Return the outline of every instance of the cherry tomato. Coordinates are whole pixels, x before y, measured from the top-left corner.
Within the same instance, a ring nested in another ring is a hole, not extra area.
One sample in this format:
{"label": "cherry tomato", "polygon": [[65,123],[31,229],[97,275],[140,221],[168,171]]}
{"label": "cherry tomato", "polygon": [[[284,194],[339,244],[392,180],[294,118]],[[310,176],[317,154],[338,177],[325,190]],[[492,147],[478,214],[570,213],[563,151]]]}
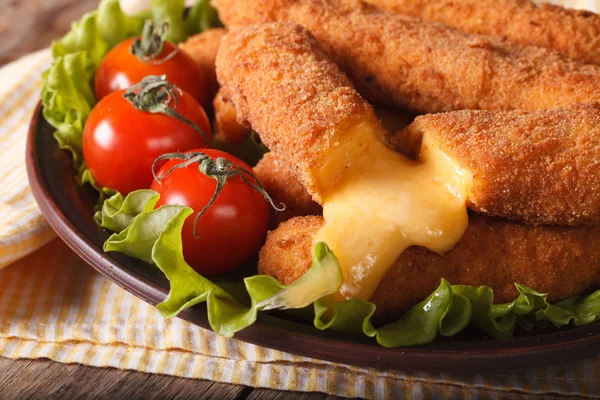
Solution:
{"label": "cherry tomato", "polygon": [[[189,150],[193,148],[205,147],[207,143],[204,136],[187,124],[172,117],[162,114],[154,114],[136,109],[128,100],[123,97],[124,91],[116,91],[101,100],[91,112],[85,126],[83,134],[83,157],[98,185],[118,191],[124,195],[134,190],[149,188],[153,181],[152,166],[155,159],[165,153]],[[188,93],[178,93],[179,104],[174,110],[180,115],[192,122],[204,132],[208,141],[212,138],[208,119],[203,109]]]}
{"label": "cherry tomato", "polygon": [[[267,233],[269,217],[269,206],[262,194],[245,181],[238,175],[228,178],[222,190],[214,202],[198,219],[196,227],[196,238],[193,233],[194,221],[199,212],[207,205],[215,192],[217,183],[215,179],[205,175],[198,170],[198,163],[194,163],[186,167],[177,169],[165,176],[166,172],[184,161],[172,158],[158,169],[157,174],[161,181],[153,181],[151,188],[161,194],[157,207],[167,204],[190,206],[195,212],[185,220],[182,233],[184,259],[197,271],[201,274],[207,275],[225,272],[240,266],[254,255],[260,248]],[[201,152],[213,159],[222,157],[251,172],[251,167],[236,157],[222,151],[211,149],[200,149],[185,153]],[[246,175],[250,180],[255,179]]]}
{"label": "cherry tomato", "polygon": [[[180,50],[173,43],[165,42],[163,51],[154,62],[145,62],[129,52],[135,38],[131,38],[122,42],[109,51],[100,63],[95,76],[95,92],[97,99],[101,99],[110,93],[119,90],[127,89],[140,81],[148,75],[166,75],[168,81],[190,94],[203,106],[207,106],[206,80],[202,71],[188,54]],[[167,59],[172,52],[176,52],[174,56]]]}

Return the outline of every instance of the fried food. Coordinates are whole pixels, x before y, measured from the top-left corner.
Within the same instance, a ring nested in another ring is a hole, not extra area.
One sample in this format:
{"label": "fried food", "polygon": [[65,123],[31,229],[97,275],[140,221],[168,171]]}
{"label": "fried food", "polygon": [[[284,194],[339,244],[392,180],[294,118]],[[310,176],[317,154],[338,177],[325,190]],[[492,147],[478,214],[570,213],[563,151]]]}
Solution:
{"label": "fried food", "polygon": [[276,204],[285,204],[285,211],[276,212],[272,221],[272,227],[276,227],[281,223],[297,216],[319,215],[323,212],[321,206],[314,202],[311,197],[293,172],[289,164],[285,163],[284,159],[274,152],[270,152],[265,155],[254,168],[254,173]]}
{"label": "fried food", "polygon": [[[316,240],[326,242],[340,260],[345,281],[335,299],[351,298],[374,299],[384,310],[401,311],[423,298],[445,277],[454,283],[490,285],[503,301],[515,292],[509,285],[515,280],[543,291],[550,291],[554,300],[596,287],[599,250],[590,249],[598,232],[589,226],[572,227],[526,226],[513,222],[473,216],[474,221],[467,228],[465,176],[472,175],[480,202],[488,199],[490,188],[503,188],[495,179],[513,179],[515,168],[524,181],[510,200],[535,203],[518,208],[518,204],[506,212],[523,212],[531,221],[547,205],[551,209],[541,217],[559,218],[555,207],[597,203],[597,199],[583,189],[552,203],[528,195],[568,195],[558,178],[587,179],[584,183],[598,187],[593,181],[598,106],[576,106],[566,110],[497,113],[468,111],[418,118],[405,133],[409,137],[424,133],[419,162],[410,161],[384,147],[379,140],[386,133],[367,104],[304,28],[284,22],[236,28],[223,40],[217,61],[218,79],[237,109],[241,120],[248,122],[260,133],[264,143],[293,166],[299,179],[316,201],[323,201],[326,224],[322,219],[306,218],[284,223],[270,235],[261,254],[260,271],[285,281],[285,276],[310,262],[310,248]],[[540,185],[540,173],[554,178],[556,187],[525,187]],[[461,175],[454,166],[461,163],[467,171]],[[557,171],[562,166],[572,165],[573,171]],[[505,202],[504,193],[493,193],[497,198]],[[435,255],[449,251],[449,256]],[[582,193],[591,199],[580,199]]]}
{"label": "fried food", "polygon": [[432,22],[440,22],[469,33],[489,35],[502,35],[513,41],[526,45],[533,45],[556,49],[564,55],[587,63],[600,64],[600,48],[597,41],[600,36],[600,17],[596,14],[586,11],[580,11],[548,4],[536,5],[533,1],[525,0],[366,0],[367,2],[383,9]]}
{"label": "fried food", "polygon": [[[323,181],[321,169],[328,161],[328,153],[339,144],[344,133],[353,126],[363,124],[385,135],[370,106],[360,96],[347,78],[327,56],[312,36],[302,26],[286,23],[274,23],[252,26],[245,29],[233,29],[223,40],[217,59],[217,73],[219,81],[238,112],[238,121],[247,121],[260,135],[261,139],[268,148],[286,158],[294,169],[299,180],[316,201],[320,201],[322,189],[329,184]],[[328,176],[333,182],[340,177]]]}
{"label": "fried food", "polygon": [[215,136],[215,140],[231,144],[243,143],[248,140],[252,132],[251,128],[241,125],[237,120],[236,111],[232,103],[227,99],[222,90],[219,90],[214,99],[213,104],[215,116],[214,126]]}
{"label": "fried food", "polygon": [[471,174],[473,178],[469,186],[467,206],[471,209],[488,215],[504,217],[534,224],[574,225],[583,224],[598,224],[600,220],[600,104],[588,105],[574,105],[568,108],[551,110],[494,112],[482,111],[458,111],[417,117],[413,123],[394,138],[396,144],[412,144],[411,154],[420,147],[420,140],[426,133],[430,144],[437,147],[463,170]]}
{"label": "fried food", "polygon": [[[494,290],[495,303],[511,302],[517,295],[513,282],[517,282],[547,294],[550,301],[560,300],[597,289],[600,285],[600,227],[581,227],[529,226],[509,221],[472,214],[466,232],[451,252],[440,256],[421,247],[411,247],[405,251],[386,274],[371,299],[377,306],[379,321],[391,321],[401,316],[404,311],[421,301],[435,289],[443,278],[456,285],[489,286]],[[311,266],[313,237],[323,224],[321,216],[295,218],[284,223],[268,234],[266,243],[259,255],[259,273],[275,277],[280,282],[287,285],[300,277]]]}
{"label": "fried food", "polygon": [[204,76],[206,77],[208,98],[212,99],[218,91],[219,86],[216,78],[215,63],[216,57],[221,40],[227,33],[226,29],[218,28],[208,29],[199,34],[192,36],[185,42],[179,45],[182,50],[191,56],[202,71]]}
{"label": "fried food", "polygon": [[[220,16],[228,27],[263,22],[283,20],[299,23],[310,31],[334,60],[351,78],[360,93],[370,100],[423,113],[468,109],[482,109],[494,111],[516,109],[530,110],[567,106],[574,103],[588,103],[600,100],[600,66],[585,65],[563,57],[557,52],[540,47],[524,46],[495,37],[470,35],[440,24],[424,22],[408,17],[383,11],[358,0],[259,0],[251,2],[239,0],[215,0]],[[303,68],[300,62],[296,68]]]}

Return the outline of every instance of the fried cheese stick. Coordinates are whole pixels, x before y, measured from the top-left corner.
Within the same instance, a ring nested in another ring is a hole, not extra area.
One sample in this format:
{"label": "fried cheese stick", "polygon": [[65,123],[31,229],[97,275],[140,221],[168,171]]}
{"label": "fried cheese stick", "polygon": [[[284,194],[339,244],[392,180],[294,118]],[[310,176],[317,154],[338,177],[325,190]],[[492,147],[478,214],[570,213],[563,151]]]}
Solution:
{"label": "fried cheese stick", "polygon": [[182,50],[191,56],[202,71],[206,79],[207,85],[207,98],[212,99],[218,91],[218,83],[216,78],[215,63],[216,57],[221,40],[227,32],[225,29],[217,28],[208,29],[199,34],[193,36],[187,39],[187,41],[179,45]]}
{"label": "fried cheese stick", "polygon": [[236,111],[233,105],[226,97],[222,90],[219,90],[214,99],[213,104],[215,116],[214,124],[215,136],[215,140],[233,144],[246,142],[252,133],[251,129],[240,124],[237,120],[237,116]]}
{"label": "fried cheese stick", "polygon": [[360,93],[370,100],[423,113],[468,109],[502,110],[517,109],[529,110],[566,106],[576,102],[587,103],[600,100],[600,66],[584,65],[565,58],[555,51],[539,47],[523,46],[494,37],[470,35],[439,24],[424,22],[404,16],[380,10],[358,0],[259,0],[251,2],[240,0],[215,0],[220,16],[228,27],[271,21],[291,21],[301,24],[311,32],[339,66],[350,76]]}
{"label": "fried cheese stick", "polygon": [[254,173],[265,189],[269,193],[275,204],[285,204],[285,210],[275,213],[271,226],[276,227],[281,223],[297,216],[317,215],[321,215],[322,211],[321,206],[314,202],[306,190],[299,181],[289,165],[282,157],[271,151],[265,155],[254,168]]}
{"label": "fried cheese stick", "polygon": [[[269,148],[284,157],[293,165],[301,182],[315,200],[323,204],[327,221],[317,240],[328,244],[340,260],[344,281],[335,298],[369,298],[387,269],[405,248],[417,243],[440,253],[449,250],[466,229],[467,221],[463,180],[450,167],[437,174],[445,163],[444,159],[419,164],[387,148],[381,140],[387,133],[376,118],[372,109],[360,96],[346,77],[328,57],[311,34],[299,25],[280,22],[251,26],[238,30],[232,29],[222,42],[217,59],[218,80],[237,110],[241,122],[249,122]],[[363,268],[364,262],[372,264],[366,273],[357,275],[357,268]]]}
{"label": "fried cheese stick", "polygon": [[[471,214],[468,228],[462,238],[447,255],[439,255],[420,247],[412,247],[406,250],[393,265],[379,285],[371,300],[377,307],[377,316],[380,322],[388,322],[401,316],[404,311],[426,298],[440,284],[440,279],[445,278],[453,285],[490,286],[494,291],[495,303],[511,302],[518,295],[512,282],[517,282],[547,294],[551,302],[596,290],[600,285],[600,227],[584,227],[528,226],[500,219]],[[323,224],[322,217],[312,216],[291,219],[269,233],[266,242],[259,255],[259,273],[272,276],[285,285],[290,284],[304,274],[311,264],[313,237]]]}
{"label": "fried cheese stick", "polygon": [[245,29],[234,29],[223,39],[217,59],[217,73],[219,81],[238,112],[238,120],[248,122],[260,135],[262,140],[268,148],[284,157],[294,169],[301,183],[317,201],[321,201],[321,191],[332,183],[323,180],[335,180],[336,176],[322,177],[321,168],[328,162],[328,153],[338,145],[344,133],[353,126],[363,124],[385,135],[369,104],[361,98],[348,79],[327,56],[310,33],[300,26],[287,23],[274,23],[252,26]]}
{"label": "fried cheese stick", "polygon": [[[418,117],[401,135],[404,141],[418,142],[426,132],[429,145],[440,149],[445,156],[471,177],[468,187],[467,206],[479,212],[535,224],[592,224],[600,221],[600,105],[575,105],[564,109],[498,112],[476,111],[461,111]],[[249,122],[260,134],[266,145],[284,158],[295,170],[299,180],[317,202],[322,203],[322,195],[354,161],[347,154],[343,165],[328,176],[323,176],[324,165],[331,164],[331,155],[344,140],[345,133],[353,126],[367,126],[384,137],[386,133],[374,116],[372,108],[359,96],[345,77],[327,57],[310,35],[300,27],[283,23],[247,27],[224,38],[217,62],[219,79],[235,106],[241,119]]]}
{"label": "fried cheese stick", "polygon": [[600,48],[597,41],[600,36],[600,16],[591,12],[575,10],[548,4],[537,5],[531,0],[365,0],[369,3],[386,10],[418,18],[425,21],[440,22],[469,33],[488,35],[501,35],[521,44],[552,48],[571,58],[587,63],[600,64]]}
{"label": "fried cheese stick", "polygon": [[[330,155],[343,145],[344,134],[353,126],[366,127],[384,133],[368,104],[363,101],[337,67],[329,61],[312,36],[302,27],[280,23],[272,23],[232,31],[223,41],[217,61],[217,72],[220,81],[235,105],[242,119],[249,122],[260,132],[265,143],[288,160],[294,166],[303,185],[319,200],[323,187],[328,187],[320,173],[331,159]],[[597,287],[600,249],[594,241],[599,237],[597,227],[526,226],[513,222],[472,215],[467,232],[447,257],[412,247],[393,264],[392,271],[384,275],[371,299],[379,305],[384,318],[390,318],[424,298],[445,277],[455,284],[488,285],[497,291],[497,301],[508,301],[515,293],[511,285],[514,280],[551,294],[550,299],[565,298]],[[260,256],[260,272],[271,275],[286,283],[298,277],[306,270],[316,233],[323,225],[323,218],[305,217],[286,222],[270,234]],[[578,128],[587,129],[585,114]],[[459,153],[466,152],[471,149],[465,145]],[[500,163],[495,168],[511,168]],[[370,228],[367,222],[361,229]],[[502,152],[502,147],[496,147],[497,152]]]}
{"label": "fried cheese stick", "polygon": [[[458,111],[417,117],[411,125],[391,137],[391,143],[411,158],[418,159],[422,137],[427,134],[431,145],[438,147],[447,157],[473,177],[469,186],[467,206],[478,213],[521,221],[529,224],[576,225],[598,225],[600,221],[600,104],[590,105],[574,105],[568,108],[526,112],[520,111],[494,112],[482,111]],[[278,176],[286,170],[275,168],[269,161],[270,166],[261,166],[259,179],[268,180],[270,186],[277,188],[277,196],[288,199],[298,198],[293,209],[303,208],[298,204],[308,207],[312,202],[309,195],[300,196],[298,179],[289,173]],[[286,214],[286,220],[290,215],[295,216],[315,214],[311,213]],[[290,192],[283,196],[289,187]]]}
{"label": "fried cheese stick", "polygon": [[574,105],[567,108],[531,111],[517,111],[495,112],[466,110],[417,117],[413,123],[395,136],[393,142],[397,144],[413,144],[413,148],[407,152],[417,155],[421,137],[426,133],[430,144],[436,146],[463,170],[471,174],[473,178],[469,186],[467,206],[472,210],[489,215],[504,217],[533,224],[574,225],[600,223],[600,104],[588,105]]}

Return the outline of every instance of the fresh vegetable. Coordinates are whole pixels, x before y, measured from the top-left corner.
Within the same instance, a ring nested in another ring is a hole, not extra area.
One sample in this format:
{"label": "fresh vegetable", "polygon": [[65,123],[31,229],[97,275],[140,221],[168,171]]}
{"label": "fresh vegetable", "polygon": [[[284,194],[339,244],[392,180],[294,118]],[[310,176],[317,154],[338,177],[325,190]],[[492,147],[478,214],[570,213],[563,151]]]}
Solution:
{"label": "fresh vegetable", "polygon": [[227,153],[212,149],[190,151],[182,154],[167,154],[158,160],[169,160],[160,167],[151,186],[160,196],[157,207],[167,204],[188,206],[194,210],[194,214],[186,220],[183,229],[183,252],[185,260],[199,273],[209,275],[228,271],[241,265],[257,253],[267,233],[269,218],[269,198],[257,179],[251,174],[251,167],[241,160]]}
{"label": "fresh vegetable", "polygon": [[74,165],[78,169],[82,168],[81,175],[85,175],[82,154],[82,137],[84,124],[96,102],[93,89],[93,80],[96,69],[108,51],[114,46],[128,38],[141,35],[146,20],[152,18],[156,21],[168,22],[170,28],[166,35],[166,39],[175,43],[185,40],[189,36],[211,27],[222,26],[209,0],[199,0],[186,14],[184,0],[152,0],[150,12],[132,16],[127,15],[120,9],[119,0],[101,0],[97,10],[86,14],[78,21],[74,22],[70,31],[61,39],[52,45],[53,64],[44,74],[42,93],[43,114],[45,118],[56,130],[54,135],[61,148],[69,150],[73,156]]}
{"label": "fresh vegetable", "polygon": [[83,138],[83,153],[86,164],[99,187],[107,187],[126,195],[135,190],[149,188],[153,181],[152,166],[155,159],[165,153],[183,151],[195,148],[206,147],[211,138],[209,121],[204,111],[194,98],[159,77],[149,77],[127,91],[117,91],[105,97],[91,112],[84,129]]}
{"label": "fresh vegetable", "polygon": [[297,309],[310,306],[314,301],[314,299],[321,299],[338,291],[343,282],[343,277],[337,257],[330,250],[325,243],[314,248],[314,257],[320,261],[314,264],[306,273],[290,285],[273,296],[263,301],[259,305],[263,310],[278,309]]}
{"label": "fresh vegetable", "polygon": [[206,81],[201,69],[197,66],[193,59],[174,44],[165,40],[168,27],[166,23],[157,27],[153,21],[147,20],[142,37],[130,38],[120,43],[108,52],[99,65],[95,75],[95,93],[98,100],[115,91],[127,89],[139,82],[145,77],[151,75],[159,76],[165,75],[169,81],[191,95],[203,106],[207,105]]}

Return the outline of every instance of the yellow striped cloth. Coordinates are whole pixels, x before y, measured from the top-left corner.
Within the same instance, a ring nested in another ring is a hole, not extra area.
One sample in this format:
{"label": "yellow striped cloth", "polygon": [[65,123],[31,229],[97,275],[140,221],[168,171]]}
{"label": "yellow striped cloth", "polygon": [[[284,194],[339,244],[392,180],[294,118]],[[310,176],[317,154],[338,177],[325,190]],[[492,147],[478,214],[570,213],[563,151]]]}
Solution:
{"label": "yellow striped cloth", "polygon": [[18,62],[10,64],[0,70],[0,139],[0,212],[0,269],[37,249],[54,237],[54,233],[43,218],[31,193],[27,180],[24,159],[25,144],[29,122],[33,109],[39,100],[41,88],[41,73],[49,66],[49,51],[42,51],[26,57]]}
{"label": "yellow striped cloth", "polygon": [[[119,288],[90,268],[58,240],[41,247],[54,237],[35,204],[27,183],[24,160],[24,150],[28,121],[39,98],[40,76],[49,63],[49,51],[41,51],[0,69],[0,160],[0,259],[0,268],[12,264],[0,272],[0,356],[12,358],[49,358],[60,362],[112,367],[275,389],[301,391],[317,391],[342,396],[384,399],[393,397],[414,398],[503,398],[526,399],[535,394],[600,398],[600,358],[550,367],[495,374],[408,373],[360,368],[301,357],[219,337],[210,332],[177,319],[165,319],[152,307]],[[564,1],[571,6],[589,8],[596,5],[594,0]]]}

